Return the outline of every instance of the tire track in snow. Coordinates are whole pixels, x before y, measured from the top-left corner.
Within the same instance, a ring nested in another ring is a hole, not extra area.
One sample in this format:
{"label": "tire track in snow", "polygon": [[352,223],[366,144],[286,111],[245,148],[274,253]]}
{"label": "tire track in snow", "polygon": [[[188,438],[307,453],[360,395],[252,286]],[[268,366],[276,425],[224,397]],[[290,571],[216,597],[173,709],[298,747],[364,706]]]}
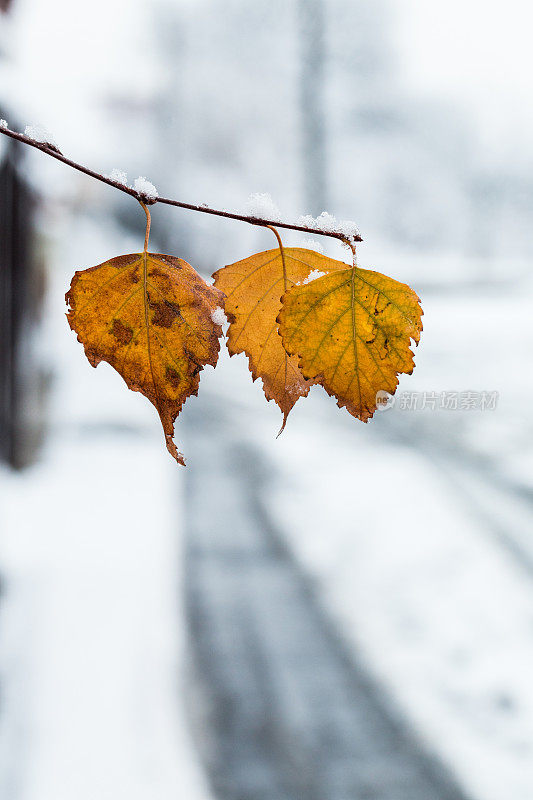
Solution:
{"label": "tire track in snow", "polygon": [[426,752],[352,649],[348,650],[318,602],[313,586],[286,548],[282,534],[274,528],[261,497],[268,471],[258,451],[239,443],[239,432],[221,418],[214,403],[206,404],[189,415],[189,449],[195,460],[188,468],[186,494],[188,507],[186,573],[187,607],[194,667],[193,682],[204,715],[198,738],[217,799],[224,800],[465,800],[464,795],[436,759]]}

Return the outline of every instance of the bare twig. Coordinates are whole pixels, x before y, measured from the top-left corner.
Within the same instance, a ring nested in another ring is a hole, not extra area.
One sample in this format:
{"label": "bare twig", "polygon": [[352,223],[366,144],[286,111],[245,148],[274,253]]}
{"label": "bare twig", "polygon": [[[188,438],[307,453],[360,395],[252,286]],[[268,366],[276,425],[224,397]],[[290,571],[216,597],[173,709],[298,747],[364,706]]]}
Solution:
{"label": "bare twig", "polygon": [[0,133],[40,150],[55,159],[78,171],[129,195],[146,205],[160,203],[185,209],[232,219],[263,227],[275,226],[302,232],[332,237],[342,241],[353,249],[353,242],[363,240],[358,234],[354,235],[352,241],[343,233],[335,231],[326,231],[316,228],[255,217],[211,208],[205,205],[196,205],[161,197],[153,198],[97,172],[77,163],[65,156],[52,144],[37,141],[24,134],[13,131],[7,128],[0,127]]}

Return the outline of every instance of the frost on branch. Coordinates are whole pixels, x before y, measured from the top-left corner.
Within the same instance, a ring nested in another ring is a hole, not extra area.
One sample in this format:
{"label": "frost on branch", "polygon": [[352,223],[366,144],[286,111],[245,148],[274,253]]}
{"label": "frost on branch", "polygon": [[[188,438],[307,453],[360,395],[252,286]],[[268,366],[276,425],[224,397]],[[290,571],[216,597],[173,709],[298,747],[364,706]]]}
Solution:
{"label": "frost on branch", "polygon": [[275,221],[282,221],[280,211],[272,199],[270,193],[254,193],[249,196],[245,206],[245,213],[256,218]]}
{"label": "frost on branch", "polygon": [[118,184],[125,186],[128,186],[127,179],[127,173],[116,168],[113,168],[111,172],[106,177]]}
{"label": "frost on branch", "polygon": [[57,148],[58,146],[57,142],[53,136],[44,126],[38,125],[27,125],[23,133],[28,137],[39,143],[52,145]]}
{"label": "frost on branch", "polygon": [[8,122],[4,119],[0,119],[0,128],[4,129],[8,129]]}
{"label": "frost on branch", "polygon": [[156,200],[159,196],[158,191],[154,185],[144,177],[140,176],[134,180],[134,187],[135,191],[149,199]]}
{"label": "frost on branch", "polygon": [[336,232],[342,234],[349,241],[354,243],[359,235],[358,229],[355,223],[349,220],[338,220],[332,215],[324,210],[319,216],[315,218],[310,215],[300,216],[296,222],[297,225],[311,228],[315,228],[324,232]]}
{"label": "frost on branch", "polygon": [[[314,229],[326,233],[339,233],[349,242],[353,244],[358,240],[359,232],[355,222],[348,220],[338,220],[332,215],[324,211],[316,218],[310,215],[303,215],[298,218],[295,223],[283,216],[269,193],[252,193],[245,204],[245,213],[253,217],[289,225],[294,224],[302,227]],[[317,249],[316,244],[313,249]]]}

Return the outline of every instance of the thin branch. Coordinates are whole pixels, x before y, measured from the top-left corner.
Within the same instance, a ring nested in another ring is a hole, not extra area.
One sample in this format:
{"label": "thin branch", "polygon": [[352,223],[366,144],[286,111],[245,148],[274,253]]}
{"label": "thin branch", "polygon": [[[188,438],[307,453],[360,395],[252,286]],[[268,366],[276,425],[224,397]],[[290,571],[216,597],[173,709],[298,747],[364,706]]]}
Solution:
{"label": "thin branch", "polygon": [[78,171],[129,195],[146,205],[160,203],[198,212],[236,220],[263,227],[275,226],[307,233],[336,238],[353,248],[353,243],[362,239],[357,233],[352,240],[342,233],[333,231],[326,231],[316,228],[255,217],[211,208],[205,205],[196,205],[161,197],[153,198],[115,181],[108,177],[77,163],[63,155],[53,144],[39,142],[24,134],[13,131],[7,128],[0,127],[0,133],[40,150],[55,159]]}

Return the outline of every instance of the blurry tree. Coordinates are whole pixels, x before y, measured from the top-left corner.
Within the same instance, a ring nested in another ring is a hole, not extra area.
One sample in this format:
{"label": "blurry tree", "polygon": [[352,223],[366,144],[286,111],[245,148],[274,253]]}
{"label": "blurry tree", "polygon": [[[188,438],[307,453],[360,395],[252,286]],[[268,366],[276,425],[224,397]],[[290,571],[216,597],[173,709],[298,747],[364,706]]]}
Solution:
{"label": "blurry tree", "polygon": [[300,82],[300,104],[302,143],[303,195],[305,207],[314,215],[318,215],[327,208],[327,172],[325,90],[326,74],[325,25],[325,12],[323,0],[298,0],[298,13],[301,59]]}
{"label": "blurry tree", "polygon": [[3,139],[0,143],[0,459],[17,468],[30,463],[40,442],[42,429],[43,371],[39,364],[39,355],[36,351],[35,326],[44,291],[43,265],[37,255],[34,211],[36,201],[24,179],[20,147],[17,143]]}

